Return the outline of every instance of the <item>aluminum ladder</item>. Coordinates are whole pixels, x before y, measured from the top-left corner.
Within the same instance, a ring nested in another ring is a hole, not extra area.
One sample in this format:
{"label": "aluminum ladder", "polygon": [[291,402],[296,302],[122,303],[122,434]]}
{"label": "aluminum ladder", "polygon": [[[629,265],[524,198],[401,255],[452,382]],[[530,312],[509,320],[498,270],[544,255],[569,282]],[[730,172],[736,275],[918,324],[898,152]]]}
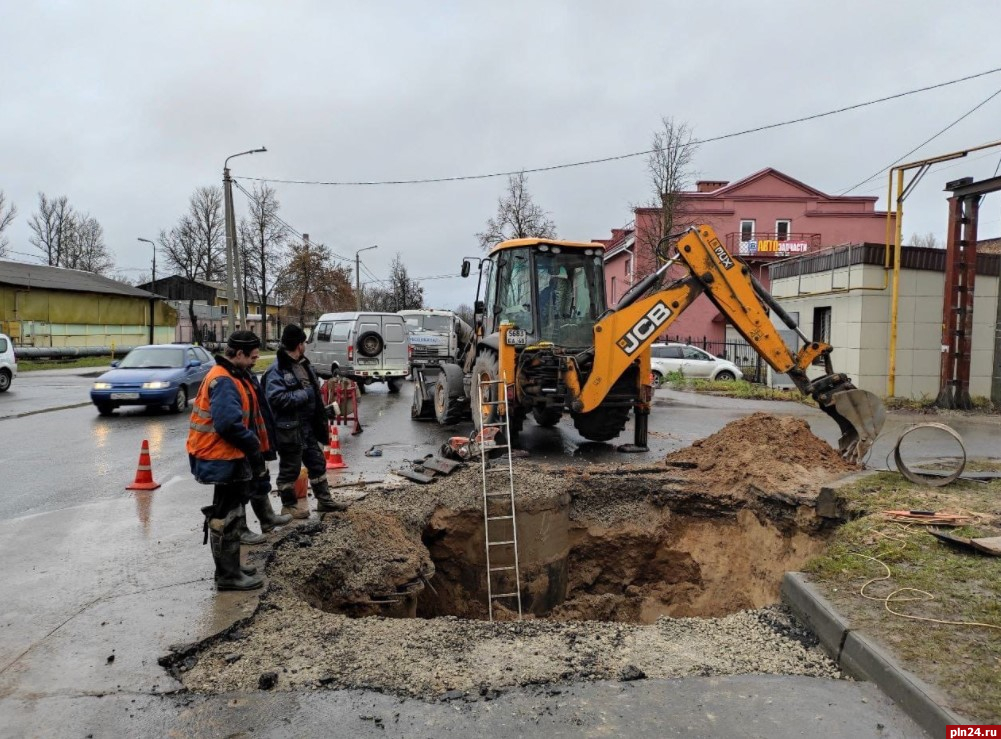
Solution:
{"label": "aluminum ladder", "polygon": [[[496,599],[515,598],[517,603],[518,620],[522,620],[522,607],[515,507],[513,470],[509,417],[505,409],[502,422],[485,422],[484,409],[499,408],[506,405],[508,385],[504,379],[491,381],[479,381],[478,386],[479,403],[478,408],[481,433],[480,451],[485,540],[486,574],[489,620],[493,621],[493,604]],[[498,492],[489,490],[488,479],[491,473],[504,472],[504,467],[487,469],[487,458],[488,446],[482,432],[490,428],[503,430],[505,444],[491,444],[488,449],[506,449],[508,490]],[[491,552],[497,548],[510,548],[513,553],[513,565],[492,566]],[[514,591],[494,593],[494,578],[510,572],[514,573]],[[510,521],[510,539],[507,534],[499,538],[492,538],[491,524],[500,529],[505,521]],[[506,501],[507,505],[501,511],[501,515],[491,515],[491,501]],[[495,415],[488,410],[488,417]]]}

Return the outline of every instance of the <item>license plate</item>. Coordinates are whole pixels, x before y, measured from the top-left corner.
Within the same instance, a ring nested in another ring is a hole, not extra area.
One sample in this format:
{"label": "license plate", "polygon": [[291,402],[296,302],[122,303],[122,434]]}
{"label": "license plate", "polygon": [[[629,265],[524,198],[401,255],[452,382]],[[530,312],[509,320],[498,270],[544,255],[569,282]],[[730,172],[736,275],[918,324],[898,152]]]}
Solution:
{"label": "license plate", "polygon": [[527,344],[527,333],[525,330],[517,329],[510,329],[506,335],[506,341],[507,345],[519,346],[523,346]]}
{"label": "license plate", "polygon": [[378,364],[378,360],[374,359],[359,359],[358,362],[361,365],[373,365]]}
{"label": "license plate", "polygon": [[119,393],[111,393],[109,397],[113,400],[134,400],[139,399],[139,392],[121,392]]}

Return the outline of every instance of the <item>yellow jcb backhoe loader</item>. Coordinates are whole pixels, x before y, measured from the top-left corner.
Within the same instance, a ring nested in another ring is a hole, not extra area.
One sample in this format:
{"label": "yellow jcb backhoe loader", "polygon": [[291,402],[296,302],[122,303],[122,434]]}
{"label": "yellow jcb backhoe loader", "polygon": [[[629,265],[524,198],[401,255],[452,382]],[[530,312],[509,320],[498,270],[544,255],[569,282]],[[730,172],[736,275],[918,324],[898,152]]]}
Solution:
{"label": "yellow jcb backhoe loader", "polygon": [[[436,419],[450,424],[471,414],[475,424],[496,422],[507,413],[512,437],[516,436],[529,413],[542,426],[553,426],[568,412],[579,434],[592,441],[610,441],[624,430],[630,408],[635,412],[634,443],[619,448],[625,451],[645,451],[652,395],[650,347],[700,294],[704,294],[776,372],[787,374],[802,393],[812,396],[841,429],[839,452],[855,463],[865,458],[886,419],[882,403],[874,394],[855,388],[847,376],[832,370],[830,345],[808,339],[740,260],[727,252],[710,226],[703,225],[680,233],[676,255],[630,289],[614,308],[605,308],[602,246],[598,244],[524,238],[498,244],[486,259],[464,260],[462,274],[468,276],[472,262],[478,260],[480,276],[475,305],[476,330],[458,363],[445,365],[436,377],[415,382],[415,410],[423,405],[428,416],[431,394]],[[766,305],[805,342],[800,352],[789,350],[770,320]],[[661,287],[671,265],[686,264],[689,274]],[[496,385],[479,384],[501,379],[508,384],[507,398],[496,398]],[[806,370],[819,360],[825,374],[812,380]]]}

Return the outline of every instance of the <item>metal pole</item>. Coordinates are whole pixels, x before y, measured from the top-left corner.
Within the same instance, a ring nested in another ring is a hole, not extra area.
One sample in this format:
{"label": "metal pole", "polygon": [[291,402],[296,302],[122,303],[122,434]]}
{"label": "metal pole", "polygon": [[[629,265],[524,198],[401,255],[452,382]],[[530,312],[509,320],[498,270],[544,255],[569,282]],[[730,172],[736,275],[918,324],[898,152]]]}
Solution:
{"label": "metal pole", "polygon": [[234,270],[233,237],[229,215],[231,207],[232,195],[230,172],[228,167],[224,167],[223,177],[224,187],[224,216],[226,251],[226,296],[228,333],[232,334],[235,329],[233,283]]}
{"label": "metal pole", "polygon": [[894,251],[893,275],[891,297],[891,324],[890,328],[887,391],[888,397],[895,397],[896,356],[898,320],[899,285],[902,244],[902,222],[904,194],[904,169],[897,169],[897,198]]}
{"label": "metal pole", "polygon": [[377,248],[379,245],[374,245],[363,248],[356,251],[356,309],[360,312],[362,309],[362,299],[360,277],[360,254],[361,252]]}
{"label": "metal pole", "polygon": [[[152,246],[153,250],[151,292],[155,293],[157,289],[156,284],[156,245],[154,241],[140,237],[137,240],[141,242],[148,243]],[[152,297],[149,302],[150,308],[150,320],[149,343],[154,345],[155,341],[155,303]]]}

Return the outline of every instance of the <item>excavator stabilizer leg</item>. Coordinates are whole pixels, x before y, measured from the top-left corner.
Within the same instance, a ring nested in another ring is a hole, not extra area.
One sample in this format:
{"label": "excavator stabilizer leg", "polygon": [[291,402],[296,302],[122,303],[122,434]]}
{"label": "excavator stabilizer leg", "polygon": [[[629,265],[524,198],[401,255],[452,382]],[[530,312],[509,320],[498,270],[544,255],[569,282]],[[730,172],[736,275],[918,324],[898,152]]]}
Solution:
{"label": "excavator stabilizer leg", "polygon": [[870,392],[856,389],[833,392],[831,402],[821,407],[831,418],[837,422],[842,432],[839,442],[839,451],[846,460],[858,464],[864,462],[885,421],[885,407],[879,398]]}

